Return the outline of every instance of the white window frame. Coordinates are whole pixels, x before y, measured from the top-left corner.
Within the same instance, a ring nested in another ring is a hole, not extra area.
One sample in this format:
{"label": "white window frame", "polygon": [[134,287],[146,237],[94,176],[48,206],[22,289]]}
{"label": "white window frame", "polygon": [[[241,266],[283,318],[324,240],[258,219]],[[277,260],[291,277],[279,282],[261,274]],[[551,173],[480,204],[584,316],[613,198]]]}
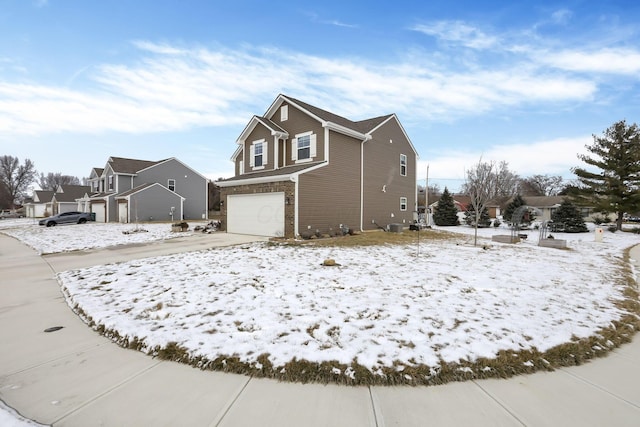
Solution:
{"label": "white window frame", "polygon": [[[267,143],[265,139],[260,139],[262,140],[253,141],[250,147],[250,167],[254,170],[259,170],[264,169],[266,164],[268,163],[267,150]],[[260,154],[261,158],[261,164],[258,166],[256,166],[255,161],[257,156],[258,156],[255,152],[257,146],[261,146],[262,153]]]}
{"label": "white window frame", "polygon": [[407,197],[400,197],[400,211],[407,211],[408,200]]}
{"label": "white window frame", "polygon": [[400,154],[400,175],[403,176],[407,176],[407,168],[408,170],[407,161],[407,155],[403,154]]}
{"label": "white window frame", "polygon": [[113,191],[114,189],[114,175],[109,175],[108,178],[108,189],[109,191]]}
{"label": "white window frame", "polygon": [[288,105],[282,105],[280,111],[280,118],[281,122],[287,121],[288,119]]}
{"label": "white window frame", "polygon": [[241,160],[239,162],[239,175],[245,174],[244,173],[244,162],[245,161]]}
{"label": "white window frame", "polygon": [[[174,179],[168,179],[167,183],[167,187],[170,191],[174,191],[175,193],[176,184],[176,180]],[[173,181],[173,185],[172,183]]]}
{"label": "white window frame", "polygon": [[[296,134],[291,142],[291,156],[292,160],[296,163],[300,163],[309,162],[313,160],[317,155],[316,149],[317,145],[316,141],[317,139],[316,135],[311,131],[302,133]],[[309,158],[299,158],[298,154],[300,149],[298,145],[298,139],[308,137],[309,137]]]}

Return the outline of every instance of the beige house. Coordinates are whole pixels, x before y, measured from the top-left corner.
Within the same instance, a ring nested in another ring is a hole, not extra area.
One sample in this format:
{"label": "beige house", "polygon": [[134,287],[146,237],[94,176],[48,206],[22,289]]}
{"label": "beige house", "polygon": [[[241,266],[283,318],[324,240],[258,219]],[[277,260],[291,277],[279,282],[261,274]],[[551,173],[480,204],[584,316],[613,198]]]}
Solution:
{"label": "beige house", "polygon": [[353,121],[285,95],[279,95],[263,116],[253,116],[235,143],[237,147],[232,157],[235,167],[235,177],[217,182],[221,190],[221,213],[228,232],[269,236],[291,237],[310,232],[330,233],[344,227],[355,230],[370,230],[396,223],[408,227],[414,216],[417,195],[416,176],[417,152],[396,115],[391,114],[360,121]]}

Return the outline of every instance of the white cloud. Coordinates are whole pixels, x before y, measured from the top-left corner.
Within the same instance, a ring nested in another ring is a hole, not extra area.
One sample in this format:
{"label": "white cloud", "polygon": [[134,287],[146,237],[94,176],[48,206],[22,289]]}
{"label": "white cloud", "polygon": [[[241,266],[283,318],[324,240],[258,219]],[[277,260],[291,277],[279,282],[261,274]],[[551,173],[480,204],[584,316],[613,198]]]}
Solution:
{"label": "white cloud", "polygon": [[566,9],[560,9],[552,13],[551,18],[552,22],[563,25],[567,23],[571,18],[573,14],[570,10]]}
{"label": "white cloud", "polygon": [[429,165],[429,175],[435,180],[451,181],[450,187],[456,191],[465,178],[465,171],[474,167],[480,159],[484,161],[507,162],[510,170],[524,177],[539,174],[561,175],[566,178],[572,177],[571,168],[581,165],[578,154],[587,154],[586,146],[594,141],[591,135],[568,138],[562,138],[507,145],[498,145],[490,146],[483,151],[463,150],[449,150],[431,158],[424,156],[420,159],[418,170],[418,179],[425,179],[427,165]]}
{"label": "white cloud", "polygon": [[361,58],[336,58],[316,56],[272,48],[245,47],[237,50],[222,48],[180,47],[137,40],[134,44],[143,53],[135,63],[105,64],[82,69],[83,81],[91,86],[70,88],[21,83],[0,82],[0,134],[41,134],[61,132],[98,133],[108,131],[143,133],[211,126],[243,125],[253,114],[259,114],[278,93],[286,93],[353,119],[394,112],[407,122],[450,121],[507,108],[541,105],[545,108],[590,101],[599,89],[595,80],[541,69],[526,61],[458,69],[441,63],[428,54],[413,51],[394,62],[378,62]]}
{"label": "white cloud", "polygon": [[493,47],[499,42],[499,38],[487,34],[475,27],[461,21],[439,21],[427,24],[417,24],[409,29],[426,34],[447,42],[453,42],[474,49],[488,49]]}
{"label": "white cloud", "polygon": [[535,55],[538,61],[565,70],[581,72],[589,72],[619,74],[637,76],[640,71],[640,51],[634,49],[624,48],[606,48],[604,49],[579,51],[581,50],[567,50],[551,52],[542,52]]}

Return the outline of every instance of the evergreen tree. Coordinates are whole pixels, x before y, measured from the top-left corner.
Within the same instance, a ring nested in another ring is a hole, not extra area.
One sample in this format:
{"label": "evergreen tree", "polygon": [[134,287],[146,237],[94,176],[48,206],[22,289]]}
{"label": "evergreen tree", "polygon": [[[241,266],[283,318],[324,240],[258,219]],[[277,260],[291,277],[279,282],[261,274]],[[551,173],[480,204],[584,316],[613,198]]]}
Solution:
{"label": "evergreen tree", "polygon": [[453,226],[458,225],[457,209],[453,199],[446,186],[433,214],[433,221],[438,226]]}
{"label": "evergreen tree", "polygon": [[637,212],[640,208],[640,153],[640,129],[636,124],[628,125],[623,119],[605,130],[602,136],[593,136],[594,140],[593,144],[585,147],[592,155],[579,155],[580,159],[588,165],[599,170],[593,172],[584,168],[576,167],[571,170],[578,178],[580,185],[574,188],[572,194],[576,199],[578,203],[594,207],[595,211],[613,213],[617,214],[616,227],[621,230],[624,212]]}
{"label": "evergreen tree", "polygon": [[512,222],[512,216],[515,210],[521,206],[526,205],[526,202],[520,194],[517,194],[511,202],[507,206],[503,214],[503,219],[508,222]]}
{"label": "evergreen tree", "polygon": [[[483,227],[489,227],[491,224],[491,219],[487,207],[484,207],[479,218],[478,227],[482,228]],[[465,223],[468,225],[473,225],[476,217],[475,210],[472,204],[470,204],[465,212]]]}
{"label": "evergreen tree", "polygon": [[588,230],[583,218],[578,208],[569,201],[565,200],[553,213],[551,218],[554,224],[564,224],[564,231],[572,233],[587,232]]}

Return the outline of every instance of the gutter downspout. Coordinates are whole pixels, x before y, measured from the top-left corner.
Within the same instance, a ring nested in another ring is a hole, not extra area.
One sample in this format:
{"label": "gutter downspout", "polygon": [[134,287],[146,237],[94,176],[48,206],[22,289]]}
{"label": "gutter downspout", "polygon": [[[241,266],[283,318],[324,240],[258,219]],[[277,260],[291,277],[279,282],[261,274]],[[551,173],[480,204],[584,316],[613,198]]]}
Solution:
{"label": "gutter downspout", "polygon": [[363,225],[364,207],[364,194],[363,196],[364,190],[364,143],[372,139],[371,135],[367,134],[365,138],[361,143],[361,162],[360,166],[361,170],[360,179],[360,232],[364,231]]}
{"label": "gutter downspout", "polygon": [[299,213],[298,209],[299,205],[299,180],[297,175],[295,175],[290,177],[290,180],[295,183],[294,190],[294,238],[299,235],[299,226],[298,221]]}

